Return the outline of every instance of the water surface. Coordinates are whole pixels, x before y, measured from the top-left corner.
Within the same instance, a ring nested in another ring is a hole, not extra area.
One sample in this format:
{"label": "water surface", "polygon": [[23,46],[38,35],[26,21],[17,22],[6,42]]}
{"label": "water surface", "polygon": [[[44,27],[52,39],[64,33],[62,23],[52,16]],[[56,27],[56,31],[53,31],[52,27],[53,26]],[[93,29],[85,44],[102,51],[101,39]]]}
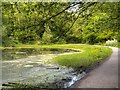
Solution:
{"label": "water surface", "polygon": [[74,51],[75,53],[75,50],[65,49],[55,49],[41,48],[42,49],[36,48],[38,49],[32,48],[14,48],[12,49],[3,49],[2,52],[2,60],[12,60],[16,59],[25,58],[29,56],[38,55],[53,54],[58,54],[67,52],[71,52]]}
{"label": "water surface", "polygon": [[57,65],[55,65],[51,63],[51,59],[57,55],[64,54],[68,53],[66,54],[77,52],[79,51],[67,49],[43,49],[25,48],[19,49],[13,48],[15,49],[4,49],[2,54],[3,58],[2,65],[2,82],[4,87],[6,86],[8,87],[10,83],[11,86],[11,83],[16,84],[14,83],[25,85],[40,86],[42,85],[50,88],[51,87],[68,87],[74,83],[78,78],[75,76],[78,74],[74,74],[74,69],[70,68],[67,68],[63,66]]}

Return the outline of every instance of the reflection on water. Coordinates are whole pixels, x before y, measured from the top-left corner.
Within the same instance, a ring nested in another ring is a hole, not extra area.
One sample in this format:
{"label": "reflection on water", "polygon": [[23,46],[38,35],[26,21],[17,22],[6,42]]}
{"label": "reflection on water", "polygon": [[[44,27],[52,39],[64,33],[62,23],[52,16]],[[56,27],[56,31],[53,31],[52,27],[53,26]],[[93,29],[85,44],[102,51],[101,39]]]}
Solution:
{"label": "reflection on water", "polygon": [[2,52],[2,60],[12,60],[16,59],[25,58],[28,56],[38,55],[49,54],[58,54],[71,51],[73,50],[65,49],[48,49],[44,48],[40,49],[30,48],[18,48],[20,49],[16,48],[18,49],[15,48],[13,49],[3,49]]}

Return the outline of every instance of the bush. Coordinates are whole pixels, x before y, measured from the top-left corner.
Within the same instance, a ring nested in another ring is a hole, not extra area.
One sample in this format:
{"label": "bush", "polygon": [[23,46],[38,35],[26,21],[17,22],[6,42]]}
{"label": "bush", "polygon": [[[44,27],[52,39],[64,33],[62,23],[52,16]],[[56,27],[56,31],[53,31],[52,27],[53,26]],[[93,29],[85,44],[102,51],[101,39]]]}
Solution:
{"label": "bush", "polygon": [[92,45],[96,43],[96,35],[93,33],[89,33],[91,34],[87,34],[84,38],[84,40],[87,44],[91,44]]}
{"label": "bush", "polygon": [[10,38],[6,36],[2,37],[2,46],[14,46],[19,43],[18,41],[13,39],[14,38]]}
{"label": "bush", "polygon": [[117,40],[113,39],[115,40],[110,40],[106,41],[105,45],[107,46],[120,47],[120,44]]}

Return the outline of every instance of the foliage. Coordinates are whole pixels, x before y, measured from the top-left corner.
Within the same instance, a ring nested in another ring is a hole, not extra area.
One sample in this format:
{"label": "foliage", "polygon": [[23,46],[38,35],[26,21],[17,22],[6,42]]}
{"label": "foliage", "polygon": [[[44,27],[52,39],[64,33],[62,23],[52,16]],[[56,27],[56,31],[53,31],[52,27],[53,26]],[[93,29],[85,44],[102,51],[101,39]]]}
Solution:
{"label": "foliage", "polygon": [[119,29],[120,24],[119,21],[119,17],[120,3],[118,2],[106,2],[102,3],[96,2],[77,2],[79,3],[71,2],[73,3],[67,2],[18,2],[3,2],[2,5],[2,33],[3,31],[2,38],[2,42],[4,46],[13,46],[20,43],[25,44],[37,44],[37,42],[41,42],[39,44],[63,43],[87,43],[92,44],[99,43],[103,43],[108,40],[115,39],[119,40],[120,42],[119,37],[117,37]]}
{"label": "foliage", "polygon": [[104,45],[107,46],[117,47],[120,48],[120,42],[117,42],[117,40],[110,40],[112,41],[109,40],[107,41],[106,42]]}

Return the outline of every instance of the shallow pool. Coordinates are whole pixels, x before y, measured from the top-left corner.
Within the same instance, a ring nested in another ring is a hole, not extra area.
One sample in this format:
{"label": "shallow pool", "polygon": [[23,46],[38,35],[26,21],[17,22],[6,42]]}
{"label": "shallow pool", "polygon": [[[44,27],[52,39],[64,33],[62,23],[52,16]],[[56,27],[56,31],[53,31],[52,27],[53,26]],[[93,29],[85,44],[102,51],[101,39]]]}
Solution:
{"label": "shallow pool", "polygon": [[68,87],[74,83],[77,80],[83,76],[83,73],[75,74],[74,69],[70,68],[67,68],[63,66],[57,65],[55,65],[51,63],[51,59],[57,55],[62,54],[66,54],[78,52],[79,51],[67,49],[32,49],[34,48],[26,49],[18,49],[14,48],[16,49],[4,49],[2,55],[3,55],[2,68],[2,83],[4,88],[20,86],[18,87],[24,87],[25,84],[25,86],[36,87],[50,88],[53,87],[58,88]]}

